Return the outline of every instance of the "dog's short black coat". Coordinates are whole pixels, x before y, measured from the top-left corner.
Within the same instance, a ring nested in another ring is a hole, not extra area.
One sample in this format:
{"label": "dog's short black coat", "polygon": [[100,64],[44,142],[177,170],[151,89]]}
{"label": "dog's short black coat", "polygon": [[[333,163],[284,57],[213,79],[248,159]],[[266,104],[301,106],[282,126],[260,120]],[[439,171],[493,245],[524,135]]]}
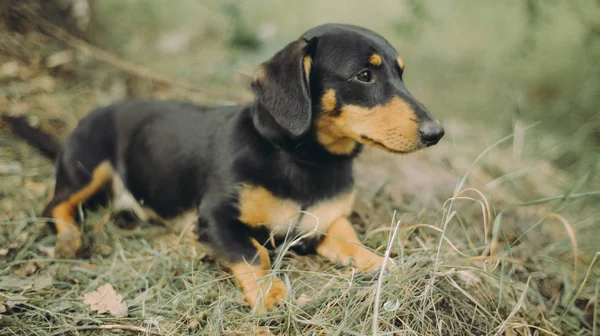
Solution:
{"label": "dog's short black coat", "polygon": [[[366,29],[348,25],[327,24],[311,29],[299,39],[289,44],[259,68],[252,85],[256,99],[248,105],[213,108],[180,101],[126,101],[96,109],[80,122],[56,155],[57,177],[54,197],[43,212],[45,216],[74,224],[74,206],[89,199],[94,194],[111,186],[110,182],[117,177],[138,202],[151,209],[162,219],[174,218],[191,209],[197,209],[196,233],[217,259],[229,267],[252,261],[261,249],[257,244],[266,246],[277,245],[284,237],[277,234],[275,244],[268,244],[274,227],[243,222],[244,214],[260,205],[240,203],[272,201],[264,206],[293,204],[300,212],[324,203],[320,209],[335,208],[334,200],[353,191],[352,161],[366,143],[393,152],[410,152],[436,143],[443,135],[443,130],[430,114],[406,89],[402,80],[404,65],[394,48],[382,37]],[[329,230],[326,222],[321,231],[293,247],[303,254],[316,251],[328,257],[325,246],[318,250],[317,246],[336,243],[324,242],[322,233],[346,232]],[[7,118],[24,137],[32,138],[30,129],[13,118]],[[249,198],[241,198],[241,190],[249,186]],[[77,252],[80,245],[76,243],[74,248],[66,248],[66,254]],[[349,215],[345,210],[333,215],[332,219]],[[251,291],[242,279],[241,284],[248,297]],[[66,226],[58,230],[59,235],[73,228]],[[269,261],[261,259],[262,268]],[[345,252],[336,252],[341,259]]]}

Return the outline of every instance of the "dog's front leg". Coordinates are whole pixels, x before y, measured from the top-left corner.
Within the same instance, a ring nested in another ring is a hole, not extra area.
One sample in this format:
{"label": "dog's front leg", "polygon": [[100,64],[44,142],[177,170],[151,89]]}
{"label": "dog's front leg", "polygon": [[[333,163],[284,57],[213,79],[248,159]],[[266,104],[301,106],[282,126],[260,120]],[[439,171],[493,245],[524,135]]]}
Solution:
{"label": "dog's front leg", "polygon": [[260,313],[267,310],[274,310],[277,303],[284,299],[287,293],[287,288],[283,282],[270,270],[271,264],[267,250],[254,239],[250,239],[256,250],[257,257],[253,260],[243,260],[227,265],[230,271],[243,291],[245,299],[252,308],[256,307]]}
{"label": "dog's front leg", "polygon": [[[244,298],[250,306],[260,312],[276,309],[276,304],[287,296],[287,287],[271,270],[271,263],[267,249],[250,236],[244,224],[234,219],[223,218],[219,220],[200,217],[198,231],[200,242],[204,244],[215,258],[228,269],[243,292]],[[206,214],[209,210],[200,209],[201,213]]]}
{"label": "dog's front leg", "polygon": [[[340,263],[345,266],[354,265],[360,272],[370,272],[381,268],[384,258],[374,253],[365,247],[359,240],[356,233],[348,219],[345,217],[340,217],[331,224],[328,229],[326,235],[317,247],[317,253],[333,262]],[[393,262],[388,260],[385,267],[389,270],[393,267]]]}

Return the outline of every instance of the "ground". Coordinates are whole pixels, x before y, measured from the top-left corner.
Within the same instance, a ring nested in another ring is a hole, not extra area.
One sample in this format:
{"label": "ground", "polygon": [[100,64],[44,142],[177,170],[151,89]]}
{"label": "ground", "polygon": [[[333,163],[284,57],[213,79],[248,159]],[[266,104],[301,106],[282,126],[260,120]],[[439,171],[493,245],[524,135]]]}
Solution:
{"label": "ground", "polygon": [[[52,187],[54,176],[52,163],[0,125],[0,335],[46,335],[76,327],[110,325],[135,326],[159,335],[355,335],[372,334],[425,335],[597,335],[600,327],[598,248],[600,244],[598,178],[592,170],[565,169],[556,158],[567,141],[551,128],[525,119],[516,121],[507,129],[505,124],[458,111],[461,104],[472,110],[483,106],[479,100],[470,105],[448,93],[434,104],[434,113],[448,101],[448,109],[441,116],[447,135],[438,145],[411,155],[399,156],[368,148],[358,159],[355,172],[359,194],[352,218],[362,240],[377,252],[393,258],[397,268],[386,274],[357,274],[352,267],[341,268],[317,256],[295,256],[284,247],[272,255],[274,267],[291,291],[280,313],[259,314],[248,309],[232,279],[186,234],[143,223],[114,223],[108,208],[86,213],[83,228],[87,257],[71,260],[55,259],[53,253],[54,237],[38,217]],[[24,35],[2,32],[2,46],[13,46],[0,53],[0,113],[29,116],[29,120],[63,139],[82,116],[97,105],[132,96],[175,97],[216,104],[252,99],[247,89],[248,73],[274,46],[245,59],[214,45],[195,63],[214,62],[225,55],[230,58],[225,75],[216,76],[212,69],[195,68],[202,79],[192,86],[211,89],[190,92],[179,85],[149,80],[130,67],[123,67],[97,54],[85,54],[75,45],[35,32]],[[127,314],[98,313],[83,296],[109,283],[127,305]],[[166,61],[124,56],[170,78],[186,79],[184,67],[173,68],[174,61],[190,63],[190,53]],[[426,82],[427,78],[415,78],[417,90],[429,102],[434,91]],[[116,331],[80,330],[79,335],[109,335]],[[537,85],[534,95],[548,94],[554,87]],[[220,35],[207,28],[202,36]],[[176,48],[178,44],[165,42],[164,48]],[[130,43],[122,55],[136,48]],[[408,65],[418,69],[420,60]]]}

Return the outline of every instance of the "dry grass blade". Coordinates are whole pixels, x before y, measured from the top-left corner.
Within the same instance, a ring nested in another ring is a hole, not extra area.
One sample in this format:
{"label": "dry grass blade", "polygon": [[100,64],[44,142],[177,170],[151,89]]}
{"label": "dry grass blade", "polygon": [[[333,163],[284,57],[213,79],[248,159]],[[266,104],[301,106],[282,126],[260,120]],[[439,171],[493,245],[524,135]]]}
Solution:
{"label": "dry grass blade", "polygon": [[[378,326],[378,322],[379,308],[381,293],[382,282],[386,268],[386,264],[388,261],[390,254],[398,229],[400,225],[400,221],[397,221],[393,233],[388,241],[388,245],[384,257],[384,261],[382,265],[380,270],[376,288],[373,312],[373,318],[372,331],[374,336],[376,336],[379,329]],[[392,224],[395,220],[396,214],[395,210],[392,219]]]}
{"label": "dry grass blade", "polygon": [[[481,205],[482,211],[483,220],[484,236],[484,241],[487,245],[487,241],[490,237],[488,236],[489,226],[491,222],[492,213],[491,208],[487,199],[483,194],[483,193],[478,190],[474,188],[465,188],[457,194],[451,198],[452,202],[455,200],[465,199],[463,200],[471,200],[477,202]],[[461,195],[467,191],[471,191],[476,193],[481,197],[481,201],[468,197],[461,197]]]}
{"label": "dry grass blade", "polygon": [[[443,230],[439,228],[429,224],[425,224],[421,223],[423,224],[416,224],[405,228],[406,231],[408,231],[406,238],[406,239],[418,228],[428,228],[440,233],[443,233]],[[462,256],[465,257],[469,257],[469,255],[459,250],[454,243],[452,243],[448,238],[444,236],[440,238],[447,242],[450,247],[456,252]]]}

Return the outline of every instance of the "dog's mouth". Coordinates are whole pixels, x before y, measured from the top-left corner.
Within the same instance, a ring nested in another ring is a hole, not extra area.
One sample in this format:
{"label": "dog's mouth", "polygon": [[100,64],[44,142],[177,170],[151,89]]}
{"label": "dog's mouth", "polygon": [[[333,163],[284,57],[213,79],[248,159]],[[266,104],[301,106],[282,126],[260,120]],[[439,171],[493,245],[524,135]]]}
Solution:
{"label": "dog's mouth", "polygon": [[410,149],[405,150],[393,149],[376,140],[375,140],[364,135],[360,135],[358,141],[364,144],[370,145],[384,150],[392,153],[401,154],[407,154],[415,151],[419,149],[421,147],[419,146],[414,146]]}

